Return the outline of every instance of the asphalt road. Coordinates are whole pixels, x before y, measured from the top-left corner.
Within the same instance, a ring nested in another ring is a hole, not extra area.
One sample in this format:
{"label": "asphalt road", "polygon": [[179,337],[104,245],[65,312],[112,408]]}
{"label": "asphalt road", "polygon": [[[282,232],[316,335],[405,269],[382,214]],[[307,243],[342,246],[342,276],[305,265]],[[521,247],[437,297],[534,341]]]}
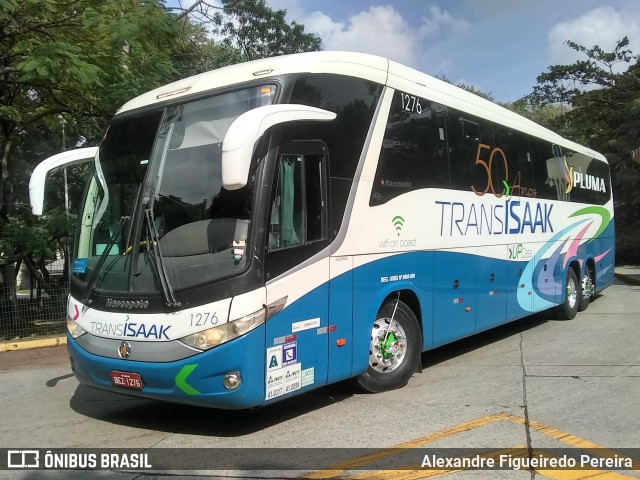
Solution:
{"label": "asphalt road", "polygon": [[[301,465],[300,456],[316,451],[321,460],[310,460],[307,470],[314,470],[319,461],[336,468],[305,474],[310,478],[374,478],[419,479],[437,475],[451,478],[555,478],[562,480],[597,476],[597,480],[640,478],[640,467],[614,472],[607,470],[573,472],[539,469],[512,471],[400,470],[385,464],[409,447],[472,449],[470,454],[497,455],[504,449],[519,448],[527,450],[564,448],[605,449],[612,455],[627,448],[640,448],[640,287],[616,283],[572,321],[549,320],[549,315],[539,314],[422,355],[423,372],[415,374],[405,389],[375,395],[356,392],[348,383],[337,384],[260,409],[238,412],[218,411],[138,399],[81,387],[71,374],[65,346],[0,353],[0,410],[2,417],[0,449],[133,448],[140,452],[162,449],[163,461],[183,466],[186,448],[211,449],[194,451],[196,456],[212,454],[220,448],[245,448],[238,454],[252,457],[259,466],[261,454],[282,465]],[[130,474],[118,471],[0,471],[0,478],[104,478],[137,479],[162,478],[171,472],[139,470]],[[197,472],[188,478],[294,478],[305,472],[288,470],[229,470]],[[252,448],[290,448],[284,456]],[[408,459],[419,464],[423,457],[415,455]],[[360,452],[355,448],[373,448],[377,451]],[[351,465],[339,465],[349,459]]]}

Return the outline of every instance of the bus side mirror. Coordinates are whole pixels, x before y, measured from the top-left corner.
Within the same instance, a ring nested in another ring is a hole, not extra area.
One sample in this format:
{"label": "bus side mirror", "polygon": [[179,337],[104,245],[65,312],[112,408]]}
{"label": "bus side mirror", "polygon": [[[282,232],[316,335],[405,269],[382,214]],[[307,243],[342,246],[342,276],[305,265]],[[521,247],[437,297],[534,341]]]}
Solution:
{"label": "bus side mirror", "polygon": [[279,104],[259,107],[248,111],[238,117],[230,126],[224,138],[222,149],[222,179],[223,187],[228,190],[235,190],[244,187],[247,183],[251,160],[257,140],[270,128],[279,124],[295,121],[331,121],[336,118],[336,114],[326,110],[299,104]]}
{"label": "bus side mirror", "polygon": [[52,156],[44,160],[38,164],[31,175],[29,183],[29,195],[33,215],[42,215],[44,199],[44,193],[47,175],[52,171],[59,168],[85,163],[94,160],[99,147],[84,148],[66,151]]}

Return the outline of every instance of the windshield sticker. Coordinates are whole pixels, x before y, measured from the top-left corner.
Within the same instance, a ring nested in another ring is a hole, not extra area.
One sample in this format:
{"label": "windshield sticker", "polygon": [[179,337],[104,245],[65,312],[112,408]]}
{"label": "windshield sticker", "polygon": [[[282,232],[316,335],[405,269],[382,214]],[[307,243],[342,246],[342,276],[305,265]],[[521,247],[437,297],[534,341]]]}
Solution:
{"label": "windshield sticker", "polygon": [[86,258],[76,258],[73,263],[72,267],[72,271],[73,273],[82,274],[86,273],[88,259]]}

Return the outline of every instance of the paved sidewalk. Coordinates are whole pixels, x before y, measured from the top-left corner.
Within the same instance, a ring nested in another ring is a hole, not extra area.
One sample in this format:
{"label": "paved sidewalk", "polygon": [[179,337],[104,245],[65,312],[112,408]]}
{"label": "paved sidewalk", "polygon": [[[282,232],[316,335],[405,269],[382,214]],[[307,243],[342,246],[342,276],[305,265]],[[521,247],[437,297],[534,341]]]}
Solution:
{"label": "paved sidewalk", "polygon": [[620,266],[615,268],[615,276],[621,280],[629,284],[636,285],[640,285],[640,266]]}

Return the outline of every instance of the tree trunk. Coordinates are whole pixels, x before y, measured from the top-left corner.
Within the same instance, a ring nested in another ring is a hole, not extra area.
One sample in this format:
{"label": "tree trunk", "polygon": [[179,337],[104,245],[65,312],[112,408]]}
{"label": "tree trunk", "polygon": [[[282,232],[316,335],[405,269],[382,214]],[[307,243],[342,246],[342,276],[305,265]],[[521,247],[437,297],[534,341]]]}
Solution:
{"label": "tree trunk", "polygon": [[44,271],[46,272],[46,278],[42,272],[38,270],[35,263],[31,257],[25,256],[23,260],[26,266],[29,271],[37,280],[41,284],[43,289],[47,294],[51,296],[52,292],[51,293],[50,285],[48,277],[48,272],[45,267]]}
{"label": "tree trunk", "polygon": [[2,156],[0,162],[0,229],[8,220],[8,216],[5,199],[6,191],[6,183],[9,176],[8,167],[8,163],[9,155],[13,141],[13,130],[6,137],[1,154]]}
{"label": "tree trunk", "polygon": [[[11,262],[4,261],[0,263],[0,302],[2,313],[1,321],[3,330],[8,327],[12,327],[19,324],[19,315],[17,306],[16,285],[16,278],[14,274],[14,269]],[[16,332],[9,332],[12,335]]]}

